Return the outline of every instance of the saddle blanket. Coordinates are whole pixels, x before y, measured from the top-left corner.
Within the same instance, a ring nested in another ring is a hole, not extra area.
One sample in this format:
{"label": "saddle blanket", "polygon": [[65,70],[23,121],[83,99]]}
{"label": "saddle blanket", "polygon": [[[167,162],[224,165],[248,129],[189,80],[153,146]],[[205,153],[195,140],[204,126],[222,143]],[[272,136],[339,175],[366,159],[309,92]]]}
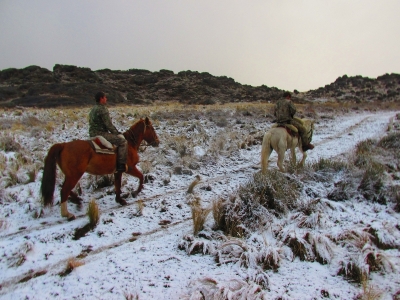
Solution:
{"label": "saddle blanket", "polygon": [[102,136],[97,136],[93,138],[90,141],[96,153],[109,154],[115,154],[116,147],[114,146],[109,142]]}
{"label": "saddle blanket", "polygon": [[295,133],[298,133],[298,129],[293,125],[289,124],[282,124],[276,123],[272,125],[272,128],[279,127],[284,127]]}

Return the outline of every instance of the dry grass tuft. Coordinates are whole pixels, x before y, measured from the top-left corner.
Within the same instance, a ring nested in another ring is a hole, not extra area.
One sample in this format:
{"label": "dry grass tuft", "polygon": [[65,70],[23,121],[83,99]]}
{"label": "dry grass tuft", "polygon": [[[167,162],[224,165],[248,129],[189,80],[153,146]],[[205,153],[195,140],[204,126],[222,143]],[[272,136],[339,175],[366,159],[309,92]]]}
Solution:
{"label": "dry grass tuft", "polygon": [[358,185],[358,190],[361,192],[365,199],[383,204],[386,204],[386,200],[382,195],[384,184],[384,178],[385,166],[379,163],[371,162],[369,166],[365,170],[359,186]]}
{"label": "dry grass tuft", "polygon": [[378,142],[378,146],[387,149],[393,149],[398,150],[400,147],[400,132],[396,132],[388,135],[384,137]]}
{"label": "dry grass tuft", "polygon": [[190,155],[191,152],[188,143],[189,145],[187,138],[184,136],[175,136],[172,143],[171,148],[178,152],[179,156],[182,157],[189,155]]}
{"label": "dry grass tuft", "polygon": [[96,227],[99,222],[100,216],[100,212],[97,204],[95,200],[93,199],[89,202],[88,207],[87,214],[89,218],[89,222],[90,226],[92,229]]}
{"label": "dry grass tuft", "polygon": [[346,230],[343,232],[337,235],[337,237],[333,240],[338,241],[343,241],[346,243],[350,244],[360,250],[364,247],[365,244],[373,242],[374,238],[374,236],[366,231],[362,229],[355,229],[351,230]]}
{"label": "dry grass tuft", "polygon": [[9,259],[9,266],[12,267],[18,267],[22,265],[26,260],[26,254],[31,251],[33,250],[33,244],[29,241],[27,241],[22,244],[16,252],[12,254],[12,255]]}
{"label": "dry grass tuft", "polygon": [[373,285],[369,283],[368,278],[362,278],[362,283],[361,281],[362,288],[362,292],[357,298],[357,299],[364,300],[377,300],[382,299],[384,292],[378,288]]}
{"label": "dry grass tuft", "polygon": [[367,154],[371,153],[373,151],[375,144],[376,146],[376,141],[372,139],[366,139],[368,140],[361,141],[356,145],[355,150],[356,155]]}
{"label": "dry grass tuft", "polygon": [[143,213],[143,212],[145,205],[143,200],[141,199],[140,198],[137,202],[137,215],[141,216]]}
{"label": "dry grass tuft", "polygon": [[336,160],[321,158],[319,158],[318,161],[314,162],[311,164],[311,168],[315,171],[321,171],[332,170],[337,172],[340,171],[348,169],[348,164],[345,162],[340,160]]}
{"label": "dry grass tuft", "polygon": [[396,212],[400,212],[400,189],[397,189],[394,193],[394,205],[395,203],[394,209]]}
{"label": "dry grass tuft", "polygon": [[358,283],[363,283],[361,282],[367,278],[368,278],[368,265],[361,263],[357,261],[352,258],[347,258],[339,262],[340,266],[340,267],[337,273],[339,275],[344,276],[347,280]]}
{"label": "dry grass tuft", "polygon": [[132,293],[125,291],[124,294],[125,299],[128,300],[139,300],[139,295],[136,293]]}
{"label": "dry grass tuft", "polygon": [[178,245],[179,250],[183,250],[189,255],[200,254],[204,254],[202,255],[208,254],[213,255],[215,252],[215,243],[214,241],[210,241],[202,238],[198,239],[191,235],[185,235],[182,240]]}
{"label": "dry grass tuft", "polygon": [[0,137],[0,150],[2,150],[6,152],[16,152],[20,150],[21,148],[20,144],[15,140],[15,137],[10,134],[5,134],[1,136]]}
{"label": "dry grass tuft", "polygon": [[193,190],[196,185],[201,181],[201,178],[198,174],[189,186],[189,189],[188,187],[187,193],[193,193]]}
{"label": "dry grass tuft", "polygon": [[269,170],[266,175],[257,172],[248,183],[240,187],[238,191],[238,194],[241,200],[245,203],[251,203],[260,205],[270,210],[274,210],[278,213],[284,213],[289,209],[294,208],[301,189],[301,184],[295,177],[284,174],[275,169],[273,170]]}
{"label": "dry grass tuft", "polygon": [[190,285],[189,295],[187,295],[187,299],[233,299],[267,299],[267,291],[263,290],[268,288],[261,286],[253,281],[261,278],[257,274],[253,274],[248,276],[247,280],[235,279],[229,281],[223,282],[218,282],[210,278],[206,278],[192,282]]}
{"label": "dry grass tuft", "polygon": [[239,187],[236,195],[232,195],[226,202],[219,200],[213,203],[213,215],[217,228],[234,237],[243,237],[248,233],[261,227],[268,223],[272,214],[279,215],[285,214],[290,209],[296,207],[297,198],[300,192],[301,185],[299,181],[288,175],[275,170],[271,170],[265,175],[257,172],[250,181]]}
{"label": "dry grass tuft", "polygon": [[74,269],[83,265],[84,265],[84,262],[76,260],[75,258],[70,258],[67,262],[66,269],[60,273],[59,272],[59,276],[63,277],[66,276],[71,273]]}
{"label": "dry grass tuft", "polygon": [[8,220],[2,219],[0,219],[0,231],[7,229],[9,225],[7,221]]}
{"label": "dry grass tuft", "polygon": [[52,122],[48,122],[45,126],[44,129],[45,127],[46,131],[50,132],[54,131],[55,127],[55,123],[51,121]]}
{"label": "dry grass tuft", "polygon": [[212,210],[211,208],[203,208],[199,205],[191,205],[192,218],[193,222],[193,234],[196,235],[202,230],[203,230],[206,219],[208,215]]}
{"label": "dry grass tuft", "polygon": [[287,235],[285,239],[283,241],[286,245],[290,247],[293,253],[294,257],[299,257],[301,261],[314,261],[315,257],[312,247],[308,242],[305,235],[304,237],[303,235],[293,231],[290,235]]}
{"label": "dry grass tuft", "polygon": [[215,224],[215,229],[222,229],[224,225],[224,217],[225,213],[224,212],[226,204],[224,199],[220,198],[217,198],[219,199],[213,201],[212,204],[212,213]]}

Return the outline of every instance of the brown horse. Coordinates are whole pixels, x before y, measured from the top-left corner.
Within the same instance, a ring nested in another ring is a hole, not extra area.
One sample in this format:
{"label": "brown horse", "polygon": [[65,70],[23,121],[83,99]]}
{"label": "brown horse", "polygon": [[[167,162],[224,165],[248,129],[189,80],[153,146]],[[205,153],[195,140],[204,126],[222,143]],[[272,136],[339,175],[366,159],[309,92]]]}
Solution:
{"label": "brown horse", "polygon": [[[121,196],[121,182],[122,172],[115,173],[116,167],[116,154],[99,154],[94,151],[89,141],[79,140],[69,142],[54,144],[50,149],[45,159],[44,168],[41,186],[41,194],[44,206],[49,206],[53,205],[53,196],[55,187],[56,175],[56,166],[57,164],[66,177],[61,189],[61,216],[71,220],[76,219],[74,215],[68,212],[67,204],[67,200],[72,190],[85,172],[95,175],[104,175],[114,173],[115,180],[115,186],[116,202],[122,205],[128,204]],[[143,139],[152,146],[157,147],[159,144],[159,140],[150,120],[146,117],[145,119],[140,119],[125,132],[123,134],[128,143],[127,169],[126,173],[139,178],[139,185],[137,189],[133,194],[134,198],[142,190],[144,178],[142,173],[137,169],[136,165],[139,161],[138,149]]]}

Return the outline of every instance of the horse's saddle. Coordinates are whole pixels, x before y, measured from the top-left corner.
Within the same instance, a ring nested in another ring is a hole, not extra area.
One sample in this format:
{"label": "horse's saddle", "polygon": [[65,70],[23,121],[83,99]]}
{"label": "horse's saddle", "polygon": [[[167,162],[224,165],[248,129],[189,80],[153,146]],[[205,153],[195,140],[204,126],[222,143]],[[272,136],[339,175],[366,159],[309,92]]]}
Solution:
{"label": "horse's saddle", "polygon": [[115,146],[114,146],[102,136],[95,136],[97,137],[93,137],[90,141],[92,146],[96,153],[109,154],[115,154],[116,152],[117,147]]}
{"label": "horse's saddle", "polygon": [[276,123],[271,126],[273,128],[280,127],[285,128],[290,135],[295,136],[298,134],[298,130],[294,125],[283,123]]}

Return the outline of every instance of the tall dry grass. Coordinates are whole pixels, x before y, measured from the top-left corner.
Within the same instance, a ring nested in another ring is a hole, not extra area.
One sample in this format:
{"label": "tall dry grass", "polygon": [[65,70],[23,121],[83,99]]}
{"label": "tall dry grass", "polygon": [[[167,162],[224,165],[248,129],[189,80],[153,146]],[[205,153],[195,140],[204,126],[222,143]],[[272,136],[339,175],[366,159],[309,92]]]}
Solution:
{"label": "tall dry grass", "polygon": [[100,218],[100,212],[97,204],[95,200],[93,198],[89,203],[88,205],[87,214],[89,221],[90,226],[92,229],[96,227],[99,222]]}

